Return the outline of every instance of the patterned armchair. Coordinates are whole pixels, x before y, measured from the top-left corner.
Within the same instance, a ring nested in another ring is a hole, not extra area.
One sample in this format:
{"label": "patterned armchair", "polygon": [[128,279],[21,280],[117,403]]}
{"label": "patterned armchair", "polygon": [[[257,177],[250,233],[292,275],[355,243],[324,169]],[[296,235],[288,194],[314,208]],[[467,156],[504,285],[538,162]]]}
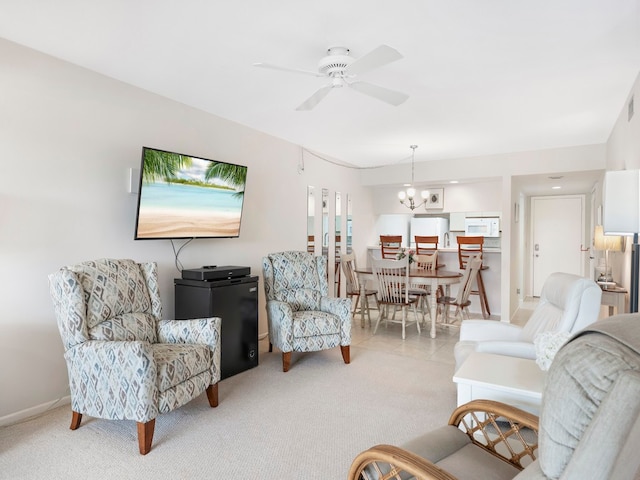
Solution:
{"label": "patterned armchair", "polygon": [[157,277],[157,265],[153,263],[137,263],[131,260],[100,259],[66,267],[49,276],[50,288],[59,330],[63,341],[70,385],[72,415],[71,430],[78,429],[83,414],[103,419],[134,420],[138,423],[139,452],[144,455],[150,451],[157,416],[180,407],[205,391],[211,408],[218,405],[218,382],[220,378],[220,317],[189,320],[162,320]]}
{"label": "patterned armchair", "polygon": [[314,257],[311,253],[290,251],[270,254],[263,258],[264,287],[266,295],[270,345],[269,351],[273,351],[273,344],[283,352],[283,371],[287,372],[290,367],[292,351],[301,352],[319,351],[340,346],[345,364],[350,363],[351,321],[350,300],[346,298],[329,298],[326,272],[327,258],[322,256]]}

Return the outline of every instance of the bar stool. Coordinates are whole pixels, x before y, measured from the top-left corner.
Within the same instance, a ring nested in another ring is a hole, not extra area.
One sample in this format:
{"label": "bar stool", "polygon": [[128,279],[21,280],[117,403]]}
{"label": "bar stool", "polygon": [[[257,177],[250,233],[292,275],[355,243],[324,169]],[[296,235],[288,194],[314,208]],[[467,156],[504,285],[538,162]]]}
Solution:
{"label": "bar stool", "polygon": [[402,235],[380,235],[381,255],[381,259],[390,259],[397,260],[397,254],[401,251],[402,239]]}
{"label": "bar stool", "polygon": [[[480,236],[457,236],[458,250],[459,268],[465,271],[468,261],[477,254],[483,255],[483,249],[484,237]],[[482,276],[482,271],[490,267],[482,265],[476,277],[477,286],[477,290],[471,290],[471,294],[479,295],[480,302],[483,318],[487,319],[491,313],[490,310]]]}

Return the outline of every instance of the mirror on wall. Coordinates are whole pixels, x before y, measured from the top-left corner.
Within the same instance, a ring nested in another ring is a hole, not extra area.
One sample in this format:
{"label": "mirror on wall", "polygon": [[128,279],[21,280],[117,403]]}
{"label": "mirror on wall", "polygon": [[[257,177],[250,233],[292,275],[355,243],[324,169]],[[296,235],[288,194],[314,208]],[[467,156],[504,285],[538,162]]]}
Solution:
{"label": "mirror on wall", "polygon": [[340,261],[342,250],[342,235],[341,237],[342,219],[341,196],[340,192],[335,192],[335,220],[334,224],[335,236],[334,235],[335,243],[335,257],[334,261],[335,265],[334,272],[334,293],[336,297],[340,297],[341,287],[341,274]]}
{"label": "mirror on wall", "polygon": [[352,196],[347,193],[346,210],[346,251],[348,254],[352,253],[352,213],[353,215],[352,208]]}
{"label": "mirror on wall", "polygon": [[[322,190],[322,255],[326,256],[329,262],[330,260],[329,255],[329,190],[324,188]],[[327,278],[329,281],[329,268],[330,262],[327,267]]]}
{"label": "mirror on wall", "polygon": [[315,252],[315,224],[314,220],[315,216],[315,210],[314,187],[312,186],[308,186],[307,199],[307,252],[314,254]]}

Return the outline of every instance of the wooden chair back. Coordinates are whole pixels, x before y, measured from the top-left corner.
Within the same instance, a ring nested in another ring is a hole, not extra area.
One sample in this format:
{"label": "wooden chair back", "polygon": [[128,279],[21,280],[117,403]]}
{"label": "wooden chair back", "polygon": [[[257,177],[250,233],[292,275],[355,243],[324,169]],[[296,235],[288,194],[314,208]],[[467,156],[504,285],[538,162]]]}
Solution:
{"label": "wooden chair back", "polygon": [[374,259],[372,262],[372,269],[376,280],[378,284],[378,292],[380,303],[386,304],[409,305],[409,290],[407,287],[409,284],[409,269],[408,256],[400,260],[380,259]]}
{"label": "wooden chair back", "polygon": [[438,250],[438,246],[439,238],[437,235],[431,236],[419,236],[414,236],[416,253],[419,254],[430,254]]}
{"label": "wooden chair back", "polygon": [[396,259],[399,252],[400,252],[402,243],[402,235],[380,235],[380,240],[382,259]]}
{"label": "wooden chair back", "polygon": [[458,249],[459,267],[461,270],[465,269],[470,258],[479,254],[482,258],[483,250],[484,237],[480,236],[457,236]]}
{"label": "wooden chair back", "polygon": [[420,269],[427,270],[435,270],[437,267],[437,260],[438,252],[434,251],[433,253],[429,254],[416,254],[414,257],[414,262],[416,263],[416,267]]}
{"label": "wooden chair back", "polygon": [[357,275],[355,272],[357,268],[355,254],[351,253],[352,254],[342,254],[340,260],[342,271],[344,275],[347,295],[359,294],[360,288]]}
{"label": "wooden chair back", "polygon": [[455,302],[455,305],[462,306],[467,303],[472,290],[472,286],[482,266],[482,254],[476,254],[467,260],[467,265],[464,272]]}

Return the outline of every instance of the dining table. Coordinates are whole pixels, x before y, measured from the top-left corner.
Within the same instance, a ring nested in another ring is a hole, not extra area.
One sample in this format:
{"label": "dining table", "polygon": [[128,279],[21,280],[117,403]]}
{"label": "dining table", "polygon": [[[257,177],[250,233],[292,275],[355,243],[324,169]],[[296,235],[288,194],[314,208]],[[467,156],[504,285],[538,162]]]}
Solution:
{"label": "dining table", "polygon": [[[429,270],[413,267],[409,269],[410,281],[412,285],[424,285],[430,287],[429,304],[429,309],[431,320],[430,337],[436,338],[436,326],[437,304],[436,292],[439,286],[443,286],[445,291],[445,296],[450,296],[450,285],[459,283],[463,275],[458,271],[451,271],[440,268]],[[365,306],[364,302],[367,301],[365,293],[366,285],[367,281],[376,279],[371,268],[359,268],[354,271],[358,275],[358,279],[361,291],[360,298],[361,305],[360,312],[362,317],[365,310]]]}

